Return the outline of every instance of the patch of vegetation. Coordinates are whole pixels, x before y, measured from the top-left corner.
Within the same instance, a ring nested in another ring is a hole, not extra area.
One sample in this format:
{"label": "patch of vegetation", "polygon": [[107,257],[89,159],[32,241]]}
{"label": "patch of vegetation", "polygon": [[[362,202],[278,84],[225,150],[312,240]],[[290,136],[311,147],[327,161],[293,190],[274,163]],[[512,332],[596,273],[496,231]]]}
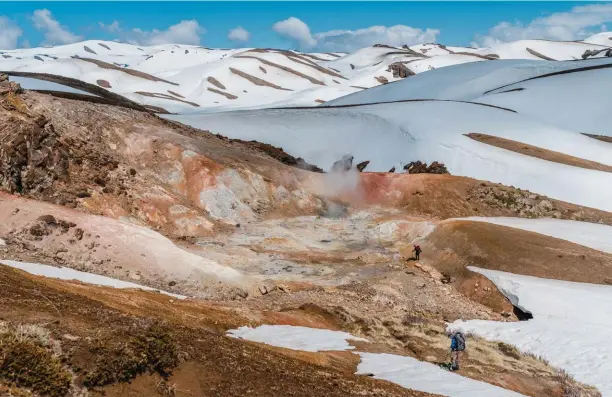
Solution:
{"label": "patch of vegetation", "polygon": [[97,347],[94,352],[98,357],[95,364],[95,369],[84,376],[83,385],[89,388],[103,386],[120,382],[127,382],[148,371],[156,373],[163,377],[169,376],[171,372],[179,363],[179,357],[178,348],[172,336],[168,330],[160,325],[155,324],[148,327],[142,332],[132,337],[127,345],[112,348],[104,347]]}
{"label": "patch of vegetation", "polygon": [[0,384],[0,396],[13,397],[33,397],[34,395],[29,391],[28,390],[11,386]]}
{"label": "patch of vegetation", "polygon": [[30,389],[37,394],[52,397],[63,397],[70,391],[72,378],[71,374],[65,369],[60,360],[53,352],[44,346],[39,328],[31,326],[22,326],[15,329],[3,324],[0,334],[0,381],[7,383],[3,387],[11,392],[7,395],[20,396],[29,396],[28,392],[20,389],[25,388]]}
{"label": "patch of vegetation", "polygon": [[501,342],[500,341],[497,345],[499,349],[503,354],[516,360],[520,360],[521,358],[521,354],[514,346]]}
{"label": "patch of vegetation", "polygon": [[579,383],[570,375],[563,369],[559,369],[557,372],[557,377],[562,386],[563,390],[563,397],[601,397],[601,394],[596,388]]}

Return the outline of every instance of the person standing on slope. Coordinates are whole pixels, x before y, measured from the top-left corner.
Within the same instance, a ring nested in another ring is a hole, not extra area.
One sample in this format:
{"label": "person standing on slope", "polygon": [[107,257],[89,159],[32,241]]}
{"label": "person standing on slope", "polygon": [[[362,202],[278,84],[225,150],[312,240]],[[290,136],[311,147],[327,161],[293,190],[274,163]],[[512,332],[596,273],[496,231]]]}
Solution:
{"label": "person standing on slope", "polygon": [[460,359],[461,353],[465,350],[466,346],[465,339],[462,333],[458,331],[450,332],[451,344],[450,348],[451,352],[451,362],[448,370],[455,371],[459,370]]}
{"label": "person standing on slope", "polygon": [[414,258],[417,262],[420,258],[420,254],[422,251],[420,247],[420,246],[415,244],[414,247],[413,251],[415,254]]}

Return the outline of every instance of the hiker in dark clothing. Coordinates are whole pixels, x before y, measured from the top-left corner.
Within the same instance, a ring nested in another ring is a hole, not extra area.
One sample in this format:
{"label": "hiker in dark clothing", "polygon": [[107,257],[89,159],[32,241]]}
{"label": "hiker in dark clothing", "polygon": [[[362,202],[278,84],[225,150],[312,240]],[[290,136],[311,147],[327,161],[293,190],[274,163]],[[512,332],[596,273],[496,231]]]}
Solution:
{"label": "hiker in dark clothing", "polygon": [[419,245],[414,245],[414,247],[413,251],[415,254],[414,258],[417,262],[420,258],[420,254],[422,251]]}
{"label": "hiker in dark clothing", "polygon": [[465,339],[462,333],[457,331],[450,333],[451,343],[450,349],[451,351],[451,362],[448,370],[455,371],[459,370],[460,359],[461,353],[465,350],[466,346]]}

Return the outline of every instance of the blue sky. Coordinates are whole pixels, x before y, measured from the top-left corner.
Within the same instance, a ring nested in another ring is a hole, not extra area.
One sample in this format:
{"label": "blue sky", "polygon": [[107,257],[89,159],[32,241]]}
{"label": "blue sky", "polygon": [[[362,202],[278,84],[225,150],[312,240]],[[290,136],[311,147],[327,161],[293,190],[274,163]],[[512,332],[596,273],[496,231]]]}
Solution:
{"label": "blue sky", "polygon": [[[420,41],[435,41],[451,45],[486,45],[499,41],[508,41],[523,38],[540,38],[574,40],[607,29],[606,22],[610,20],[612,29],[612,3],[558,2],[349,2],[18,2],[0,2],[0,48],[47,44],[62,44],[84,39],[118,40],[146,45],[171,41],[215,47],[255,46],[347,51],[379,41],[395,45],[402,43],[413,44]],[[242,30],[228,38],[229,31],[238,27]]]}

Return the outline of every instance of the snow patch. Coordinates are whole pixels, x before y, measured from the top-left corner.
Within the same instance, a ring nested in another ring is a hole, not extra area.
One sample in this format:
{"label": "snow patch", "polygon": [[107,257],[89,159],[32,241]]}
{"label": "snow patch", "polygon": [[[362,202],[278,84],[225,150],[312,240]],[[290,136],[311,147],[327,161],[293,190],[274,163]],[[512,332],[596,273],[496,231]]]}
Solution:
{"label": "snow patch", "polygon": [[[357,352],[361,358],[356,374],[373,374],[375,378],[389,381],[406,388],[453,397],[519,397],[523,395],[493,385],[463,377],[439,368],[438,366],[420,361],[414,358],[389,354],[381,354]],[[355,349],[347,342],[351,340],[366,342],[369,340],[356,337],[346,332],[287,325],[263,325],[256,328],[244,327],[228,331],[228,336],[266,344],[273,346],[309,352],[330,351],[343,351]]]}
{"label": "snow patch", "polygon": [[35,263],[31,263],[1,259],[0,263],[11,267],[19,269],[34,275],[41,276],[63,280],[74,280],[89,284],[104,286],[122,289],[138,289],[148,291],[154,291],[180,299],[186,299],[187,296],[175,294],[136,284],[91,273],[83,272],[64,267],[57,267]]}
{"label": "snow patch", "polygon": [[346,332],[287,325],[262,325],[256,328],[252,328],[244,326],[237,329],[228,331],[228,336],[285,348],[296,350],[312,352],[325,351],[342,351],[355,349],[346,340],[350,340],[368,342],[368,340],[356,337]]}
{"label": "snow patch", "polygon": [[534,318],[528,321],[502,323],[482,320],[457,321],[449,327],[478,335],[493,341],[500,341],[516,346],[519,350],[537,355],[546,359],[554,366],[565,370],[580,382],[597,387],[603,396],[612,396],[612,346],[609,341],[612,335],[612,286],[589,284],[546,279],[477,268],[469,266],[470,270],[480,273],[492,281],[504,295],[513,300],[514,304],[532,313]]}
{"label": "snow patch", "polygon": [[393,382],[405,388],[452,397],[518,397],[523,395],[493,385],[468,378],[441,369],[436,365],[420,361],[411,357],[388,354],[364,353],[359,353],[361,361],[357,369],[357,374],[373,374],[375,378]]}

